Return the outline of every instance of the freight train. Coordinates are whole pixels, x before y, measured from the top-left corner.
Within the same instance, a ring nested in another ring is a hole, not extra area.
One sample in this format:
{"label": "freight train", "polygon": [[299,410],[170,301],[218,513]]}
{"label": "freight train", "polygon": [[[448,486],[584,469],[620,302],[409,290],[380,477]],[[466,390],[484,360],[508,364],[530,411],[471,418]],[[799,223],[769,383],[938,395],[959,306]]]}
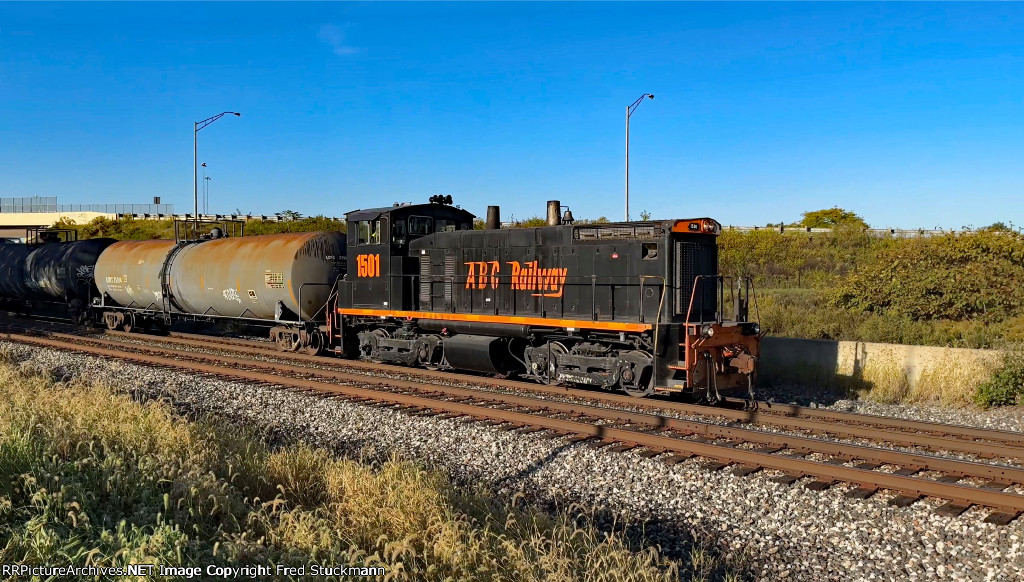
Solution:
{"label": "freight train", "polygon": [[128,241],[58,241],[45,232],[30,245],[0,244],[0,300],[22,312],[35,313],[43,303],[58,304],[74,321],[123,330],[166,330],[175,320],[238,321],[266,326],[280,350],[332,355],[412,366],[521,377],[547,384],[587,385],[643,397],[655,393],[683,393],[715,403],[723,391],[744,391],[752,400],[761,333],[757,322],[748,317],[752,291],[749,281],[732,282],[718,273],[718,223],[710,218],[578,225],[556,200],[548,203],[547,227],[501,228],[498,207],[490,207],[484,229],[474,229],[474,215],[439,198],[428,204],[403,204],[346,213],[347,233],[317,232],[254,236],[229,236],[219,227],[202,236],[176,236],[176,240]]}

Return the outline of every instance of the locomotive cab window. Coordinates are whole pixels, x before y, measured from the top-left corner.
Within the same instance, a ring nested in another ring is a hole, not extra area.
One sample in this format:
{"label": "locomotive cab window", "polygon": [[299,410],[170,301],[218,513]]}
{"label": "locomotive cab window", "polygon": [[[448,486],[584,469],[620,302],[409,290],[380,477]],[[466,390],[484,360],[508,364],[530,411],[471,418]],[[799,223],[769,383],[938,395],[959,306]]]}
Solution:
{"label": "locomotive cab window", "polygon": [[382,224],[380,220],[372,221],[358,221],[358,231],[357,244],[363,245],[366,244],[380,244],[380,233]]}
{"label": "locomotive cab window", "polygon": [[406,223],[405,219],[397,219],[399,220],[394,220],[392,228],[392,244],[399,245],[403,245],[407,242]]}
{"label": "locomotive cab window", "polygon": [[453,221],[441,219],[436,220],[436,232],[453,232],[457,230],[457,223]]}
{"label": "locomotive cab window", "polygon": [[417,216],[410,216],[408,222],[408,230],[410,236],[421,236],[433,233],[433,220],[431,217]]}

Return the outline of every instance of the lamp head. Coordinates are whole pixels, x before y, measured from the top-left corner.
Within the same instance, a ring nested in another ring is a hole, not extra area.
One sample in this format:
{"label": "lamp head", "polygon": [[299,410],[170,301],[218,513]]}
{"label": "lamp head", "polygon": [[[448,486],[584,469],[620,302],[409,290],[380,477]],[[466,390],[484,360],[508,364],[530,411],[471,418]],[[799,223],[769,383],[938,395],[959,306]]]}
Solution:
{"label": "lamp head", "polygon": [[655,98],[654,97],[654,95],[649,93],[648,95],[647,93],[647,97],[651,99]]}
{"label": "lamp head", "polygon": [[[237,112],[236,112],[233,114],[237,117],[240,117],[241,114]],[[652,97],[653,99],[653,96]]]}

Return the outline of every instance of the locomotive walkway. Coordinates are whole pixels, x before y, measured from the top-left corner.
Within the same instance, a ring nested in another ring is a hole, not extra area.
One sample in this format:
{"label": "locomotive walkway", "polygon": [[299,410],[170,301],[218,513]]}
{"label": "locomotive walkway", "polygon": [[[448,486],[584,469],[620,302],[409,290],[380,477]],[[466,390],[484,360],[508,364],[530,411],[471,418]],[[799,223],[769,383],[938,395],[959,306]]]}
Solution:
{"label": "locomotive walkway", "polygon": [[[707,459],[710,470],[731,467],[736,474],[747,475],[766,469],[779,473],[774,479],[788,484],[810,476],[809,489],[823,489],[840,482],[856,485],[847,495],[865,498],[884,488],[900,494],[890,502],[903,506],[928,496],[947,500],[938,512],[955,516],[975,504],[993,509],[985,521],[1006,524],[1024,512],[1024,469],[1008,464],[951,458],[944,453],[953,452],[994,459],[1024,460],[1024,436],[1015,433],[767,404],[755,411],[708,407],[655,399],[637,399],[621,395],[537,385],[521,382],[279,352],[269,343],[183,334],[161,337],[108,332],[102,335],[48,333],[43,335],[5,334],[4,339],[45,347],[282,387],[373,405],[397,407],[413,414],[443,415],[490,423],[503,429],[535,432],[623,452],[632,450],[645,457],[658,457],[670,465],[695,456]],[[915,450],[903,450],[828,439],[827,435],[905,446]],[[741,425],[766,425],[804,433],[797,435]]]}

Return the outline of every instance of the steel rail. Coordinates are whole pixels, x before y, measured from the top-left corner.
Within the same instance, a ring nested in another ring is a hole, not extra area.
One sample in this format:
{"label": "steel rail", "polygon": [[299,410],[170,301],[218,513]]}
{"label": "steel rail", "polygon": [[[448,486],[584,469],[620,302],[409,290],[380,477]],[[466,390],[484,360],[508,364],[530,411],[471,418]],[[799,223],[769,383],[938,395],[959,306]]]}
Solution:
{"label": "steel rail", "polygon": [[[761,401],[758,408],[773,415],[802,418],[823,419],[831,421],[852,422],[875,426],[941,434],[956,435],[960,437],[993,441],[1024,446],[1024,433],[922,421],[870,414],[846,412],[827,409],[803,407],[797,405],[773,403]],[[745,401],[727,397],[726,402],[735,405],[742,405]]]}
{"label": "steel rail", "polygon": [[[898,445],[923,447],[935,451],[954,451],[990,458],[1024,459],[1024,434],[986,429],[839,412],[830,416],[824,411],[784,405],[762,403],[757,410],[743,410],[652,399],[642,399],[600,391],[553,387],[527,382],[472,376],[452,377],[450,373],[350,360],[333,361],[320,357],[281,351],[236,338],[217,338],[231,340],[222,343],[248,352],[250,348],[279,358],[340,367],[390,371],[428,378],[435,378],[450,382],[457,378],[467,382],[565,397],[573,397],[633,408],[666,410],[688,415],[715,416],[736,422],[771,425],[782,428],[893,443]],[[784,413],[795,408],[807,411],[806,416],[814,416],[817,411],[821,418],[851,422],[865,421],[870,426],[822,421]],[[190,337],[173,337],[171,342],[210,349],[209,343]],[[925,434],[915,434],[902,429],[926,426]],[[937,434],[969,435],[970,440],[934,435]],[[140,337],[116,331],[117,336]],[[780,415],[767,410],[783,410]],[[885,425],[890,420],[894,426]],[[986,438],[979,442],[974,438]]]}
{"label": "steel rail", "polygon": [[[830,481],[839,480],[874,489],[891,489],[915,495],[937,497],[966,505],[982,505],[1016,515],[1024,510],[1024,495],[908,476],[741,449],[730,446],[652,434],[631,430],[476,405],[422,396],[335,384],[251,371],[227,370],[220,366],[156,356],[69,343],[43,338],[8,334],[8,340],[123,359],[149,365],[159,365],[307,390],[325,391],[348,396],[498,420],[620,441],[676,452],[822,478]],[[586,415],[619,414],[624,412],[588,406],[493,394],[507,405],[531,400],[531,406],[545,410],[560,409]],[[659,422],[677,422],[681,431],[695,423],[632,412],[627,419],[616,417],[619,422],[643,422],[644,417],[657,418]],[[440,387],[382,378],[380,383],[393,386],[406,385],[416,390],[427,390],[437,393]],[[217,360],[234,360],[237,365],[250,366],[257,364],[250,360],[177,351],[181,355]],[[467,393],[469,399],[480,399],[479,391],[457,389]],[[318,372],[307,368],[290,367],[307,374]],[[872,449],[856,445],[842,445],[859,451]],[[365,385],[367,378],[359,374],[355,381]],[[960,461],[962,467],[981,464]],[[718,427],[730,431],[746,431],[727,427]],[[767,436],[773,434],[750,431]]]}
{"label": "steel rail", "polygon": [[[425,385],[419,381],[376,377],[333,370],[317,369],[284,364],[263,362],[230,356],[206,354],[173,350],[178,354],[192,358],[232,366],[243,366],[272,372],[287,373],[299,376],[316,376],[344,382],[416,390],[428,389],[446,395],[555,411],[571,414],[583,414],[604,420],[642,424],[654,429],[672,429],[700,436],[735,439],[789,449],[837,456],[850,460],[861,460],[941,472],[951,475],[970,476],[1014,483],[1024,483],[1024,468],[974,462],[817,439],[800,436],[681,419],[646,413],[516,395],[443,385]],[[126,348],[156,355],[170,351],[125,343]]]}

